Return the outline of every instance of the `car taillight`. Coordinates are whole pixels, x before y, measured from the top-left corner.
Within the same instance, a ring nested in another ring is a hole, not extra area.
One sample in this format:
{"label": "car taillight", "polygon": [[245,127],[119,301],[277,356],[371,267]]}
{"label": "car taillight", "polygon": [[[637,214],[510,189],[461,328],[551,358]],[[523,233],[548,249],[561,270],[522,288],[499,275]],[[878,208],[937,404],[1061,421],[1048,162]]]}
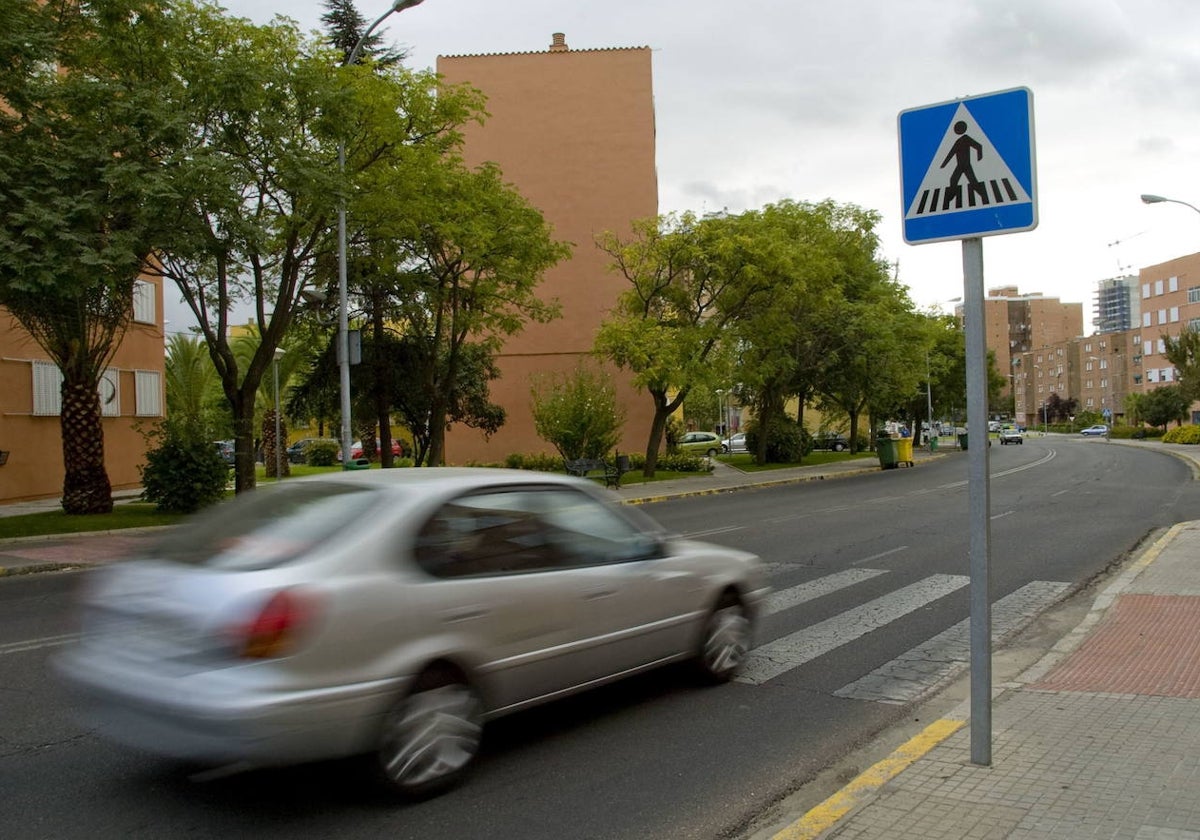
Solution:
{"label": "car taillight", "polygon": [[292,589],[284,589],[274,593],[251,619],[236,635],[235,644],[239,656],[246,658],[271,658],[286,655],[294,651],[305,630],[310,629],[315,617],[315,606],[311,594]]}

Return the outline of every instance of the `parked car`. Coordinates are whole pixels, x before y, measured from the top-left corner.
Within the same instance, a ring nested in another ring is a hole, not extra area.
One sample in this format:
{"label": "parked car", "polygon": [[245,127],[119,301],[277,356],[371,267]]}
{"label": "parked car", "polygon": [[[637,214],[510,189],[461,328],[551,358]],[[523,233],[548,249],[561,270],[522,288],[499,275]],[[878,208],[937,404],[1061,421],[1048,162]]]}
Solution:
{"label": "parked car", "polygon": [[1014,426],[1006,426],[1001,429],[999,433],[999,440],[1002,445],[1013,444],[1023,444],[1023,436],[1020,430]]}
{"label": "parked car", "polygon": [[81,636],[56,659],[56,669],[88,723],[108,739],[190,762],[263,766],[374,753],[376,773],[399,794],[418,797],[437,792],[457,781],[479,750],[484,721],[672,662],[689,661],[710,681],[733,678],[751,647],[753,625],[768,591],[761,562],[747,552],[671,536],[639,510],[615,504],[586,479],[514,470],[447,468],[437,470],[351,471],[298,478],[237,496],[174,527],[140,557],[91,572],[80,605]]}
{"label": "parked car", "polygon": [[331,443],[336,446],[338,443],[335,439],[329,438],[304,438],[296,441],[286,448],[286,452],[289,462],[293,464],[306,464],[307,449],[315,442],[322,442]]}
{"label": "parked car", "polygon": [[[411,456],[411,448],[404,442],[397,438],[393,438],[392,443],[392,453],[394,458],[407,457]],[[355,460],[363,457],[363,445],[361,441],[354,441],[351,446],[351,452],[350,459]],[[376,437],[376,452],[378,453],[381,448],[381,441]],[[341,452],[339,448],[337,459],[342,461]]]}
{"label": "parked car", "polygon": [[813,441],[814,449],[840,452],[849,448],[849,442],[845,436],[839,432],[830,432],[820,432],[813,437]]}
{"label": "parked car", "polygon": [[744,453],[748,452],[745,436],[745,433],[737,433],[722,441],[722,448],[725,453]]}
{"label": "parked car", "polygon": [[1108,433],[1108,427],[1104,424],[1096,424],[1081,430],[1080,434],[1084,436],[1106,436]]}
{"label": "parked car", "polygon": [[714,433],[697,431],[685,433],[678,443],[678,448],[685,453],[704,455],[711,458],[723,451],[723,444],[719,436]]}
{"label": "parked car", "polygon": [[225,463],[232,468],[235,464],[235,442],[231,440],[220,440],[214,442],[217,452]]}

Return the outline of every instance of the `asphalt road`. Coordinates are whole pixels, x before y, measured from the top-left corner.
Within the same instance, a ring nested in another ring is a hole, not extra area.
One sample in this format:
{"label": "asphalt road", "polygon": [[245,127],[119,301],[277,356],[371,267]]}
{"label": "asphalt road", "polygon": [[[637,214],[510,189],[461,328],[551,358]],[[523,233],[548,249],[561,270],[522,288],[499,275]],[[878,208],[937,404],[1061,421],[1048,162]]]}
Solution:
{"label": "asphalt road", "polygon": [[[775,594],[744,680],[714,689],[695,684],[684,669],[671,669],[491,724],[482,760],[465,786],[438,799],[405,808],[366,790],[353,763],[316,765],[198,781],[176,764],[110,747],[75,726],[47,667],[58,635],[71,632],[69,589],[86,581],[86,572],[0,580],[0,790],[0,837],[172,837],[507,838],[707,838],[736,835],[749,818],[883,728],[920,713],[910,703],[944,685],[964,647],[960,629],[968,616],[967,458],[949,457],[915,469],[890,470],[846,479],[660,503],[647,511],[677,532],[757,552],[769,563]],[[1184,465],[1161,453],[1054,435],[990,450],[993,624],[1009,635],[1125,555],[1157,529],[1200,516],[1200,493]]]}

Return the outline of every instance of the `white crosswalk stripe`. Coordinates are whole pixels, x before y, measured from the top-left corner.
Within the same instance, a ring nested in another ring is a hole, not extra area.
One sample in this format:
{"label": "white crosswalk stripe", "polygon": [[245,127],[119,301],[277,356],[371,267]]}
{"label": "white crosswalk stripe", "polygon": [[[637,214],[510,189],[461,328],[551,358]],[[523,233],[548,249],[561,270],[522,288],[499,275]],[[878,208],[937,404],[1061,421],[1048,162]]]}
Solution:
{"label": "white crosswalk stripe", "polygon": [[970,578],[960,575],[934,575],[863,604],[824,621],[763,645],[752,651],[741,674],[736,678],[739,682],[758,685],[857,639],[967,585]]}
{"label": "white crosswalk stripe", "polygon": [[[835,696],[895,704],[913,702],[950,681],[966,670],[970,661],[969,618],[964,620],[835,692]],[[1069,586],[1064,582],[1034,581],[997,601],[992,608],[992,637],[995,644],[1014,634],[1045,609],[1054,603]]]}
{"label": "white crosswalk stripe", "polygon": [[886,573],[886,570],[862,569],[852,569],[835,573],[773,593],[769,596],[762,612],[763,616],[773,614],[832,593],[836,591]]}

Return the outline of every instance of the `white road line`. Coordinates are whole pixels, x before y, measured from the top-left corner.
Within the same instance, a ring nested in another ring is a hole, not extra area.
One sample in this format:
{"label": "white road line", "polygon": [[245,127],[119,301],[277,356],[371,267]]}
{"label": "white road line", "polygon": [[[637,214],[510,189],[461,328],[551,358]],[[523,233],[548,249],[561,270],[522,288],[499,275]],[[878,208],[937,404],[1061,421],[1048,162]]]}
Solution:
{"label": "white road line", "polygon": [[774,614],[886,573],[886,570],[862,569],[853,569],[835,573],[795,586],[772,593],[768,598],[762,612],[763,616]]}
{"label": "white road line", "polygon": [[900,552],[907,550],[908,546],[904,545],[888,550],[854,562],[852,565],[858,565],[862,563],[874,562],[876,560]]}
{"label": "white road line", "polygon": [[746,526],[738,525],[733,526],[728,526],[700,531],[685,533],[685,538],[691,539],[736,531],[740,530],[744,530]]}
{"label": "white road line", "polygon": [[[911,649],[859,679],[834,692],[835,696],[893,704],[901,704],[915,701],[953,679],[966,670],[970,660],[969,619],[964,619],[918,646]],[[1068,587],[1066,582],[1033,581],[997,601],[992,607],[992,640],[998,644],[1020,630],[1057,600]]]}
{"label": "white road line", "polygon": [[74,633],[4,644],[0,646],[0,655],[18,653],[48,647],[57,646],[70,643],[80,638],[80,634]]}
{"label": "white road line", "polygon": [[992,515],[989,519],[994,520],[1012,515],[1016,512],[1012,510],[1009,510],[1002,513]]}
{"label": "white road line", "polygon": [[817,624],[761,646],[751,652],[741,675],[736,678],[739,682],[758,685],[857,639],[967,585],[970,578],[960,575],[934,575],[866,603]]}

